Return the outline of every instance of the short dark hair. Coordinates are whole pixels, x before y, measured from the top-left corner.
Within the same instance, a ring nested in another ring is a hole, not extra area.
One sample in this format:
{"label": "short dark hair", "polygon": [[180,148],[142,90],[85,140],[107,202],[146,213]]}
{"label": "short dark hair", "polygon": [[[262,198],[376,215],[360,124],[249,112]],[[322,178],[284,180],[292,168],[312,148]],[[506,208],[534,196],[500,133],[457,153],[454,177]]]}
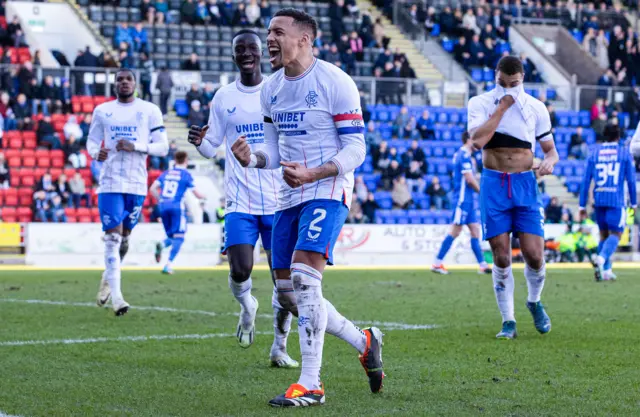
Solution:
{"label": "short dark hair", "polygon": [[470,138],[470,135],[468,131],[466,131],[462,133],[462,140],[463,144],[466,144]]}
{"label": "short dark hair", "polygon": [[524,69],[523,65],[521,61],[518,57],[512,56],[503,56],[499,61],[497,65],[497,71],[509,76],[514,75],[520,73],[524,74]]}
{"label": "short dark hair", "polygon": [[293,8],[284,8],[277,11],[274,15],[274,17],[290,17],[293,19],[294,23],[306,29],[311,31],[313,37],[312,42],[317,37],[318,25],[317,20],[307,13],[302,10],[297,9]]}
{"label": "short dark hair", "polygon": [[605,141],[608,142],[615,142],[620,140],[621,136],[621,130],[619,125],[610,123],[608,124],[607,124],[603,132],[603,136]]}
{"label": "short dark hair", "polygon": [[183,151],[177,151],[174,158],[175,158],[175,162],[178,164],[182,164],[186,161],[188,154],[187,156],[187,152]]}
{"label": "short dark hair", "polygon": [[136,76],[134,71],[132,69],[126,68],[119,68],[116,72],[116,79],[119,73],[121,73],[126,72],[131,73],[132,76],[135,82],[136,79]]}
{"label": "short dark hair", "polygon": [[249,34],[257,36],[259,38],[260,38],[259,34],[255,31],[250,29],[242,29],[237,32],[234,35],[232,39],[234,39],[239,36],[245,34]]}

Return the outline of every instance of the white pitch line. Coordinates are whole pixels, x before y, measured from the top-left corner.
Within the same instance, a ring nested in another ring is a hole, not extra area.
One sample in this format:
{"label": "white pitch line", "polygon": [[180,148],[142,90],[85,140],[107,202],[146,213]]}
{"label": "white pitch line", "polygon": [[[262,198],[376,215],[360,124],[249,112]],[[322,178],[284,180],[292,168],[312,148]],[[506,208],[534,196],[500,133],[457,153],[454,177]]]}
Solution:
{"label": "white pitch line", "polygon": [[[427,330],[441,327],[434,324],[410,324],[398,322],[362,321],[351,321],[358,326],[377,326],[387,330]],[[234,313],[226,312],[220,313],[201,310],[193,310],[172,308],[168,307],[152,306],[137,306],[135,305],[131,307],[132,310],[168,312],[177,313],[205,315],[210,317],[223,316],[231,316],[238,317],[240,313]],[[34,304],[64,306],[81,307],[87,307],[96,308],[96,304],[92,303],[78,302],[55,301],[49,300],[27,299],[0,298],[0,302]],[[257,318],[272,319],[274,315],[266,314],[258,314]]]}
{"label": "white pitch line", "polygon": [[1,411],[0,412],[0,417],[21,417],[19,416],[6,414]]}
{"label": "white pitch line", "polygon": [[[41,340],[8,341],[0,342],[0,347],[9,346],[51,345],[64,344],[64,345],[75,344],[105,343],[108,342],[139,342],[169,340],[199,340],[215,338],[237,337],[235,334],[227,333],[213,333],[211,334],[198,334],[176,335],[161,335],[139,336],[106,337],[79,339],[63,339]],[[271,334],[267,332],[254,332],[257,334]],[[4,417],[1,413],[0,417]]]}

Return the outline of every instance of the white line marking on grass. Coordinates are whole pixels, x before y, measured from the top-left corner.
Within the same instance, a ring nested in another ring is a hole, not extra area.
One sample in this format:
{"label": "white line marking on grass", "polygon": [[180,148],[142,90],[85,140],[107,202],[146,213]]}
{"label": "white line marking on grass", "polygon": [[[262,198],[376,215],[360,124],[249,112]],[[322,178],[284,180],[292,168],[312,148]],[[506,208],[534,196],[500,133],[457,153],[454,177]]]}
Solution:
{"label": "white line marking on grass", "polygon": [[[434,324],[410,324],[398,322],[362,321],[353,321],[353,323],[359,326],[377,326],[387,330],[426,330],[441,327]],[[205,315],[210,317],[223,316],[229,316],[238,317],[239,313],[224,312],[220,313],[201,310],[193,310],[172,308],[168,307],[152,306],[134,306],[130,306],[133,311],[137,310],[144,311],[155,311],[177,313]],[[0,298],[0,302],[34,304],[64,306],[79,307],[86,307],[97,308],[96,304],[83,302],[74,302],[28,299]],[[271,319],[274,317],[269,314],[257,314],[258,318]]]}
{"label": "white line marking on grass", "polygon": [[[134,336],[112,337],[106,337],[79,339],[64,339],[42,340],[6,341],[0,343],[0,347],[5,346],[29,346],[33,345],[82,344],[115,342],[140,342],[170,340],[199,340],[215,338],[221,338],[236,337],[236,335],[231,333],[214,333],[210,334],[165,335]],[[271,334],[268,332],[256,332],[256,334]],[[1,413],[0,417],[4,417]]]}
{"label": "white line marking on grass", "polygon": [[20,417],[20,416],[5,414],[4,412],[0,411],[0,417]]}

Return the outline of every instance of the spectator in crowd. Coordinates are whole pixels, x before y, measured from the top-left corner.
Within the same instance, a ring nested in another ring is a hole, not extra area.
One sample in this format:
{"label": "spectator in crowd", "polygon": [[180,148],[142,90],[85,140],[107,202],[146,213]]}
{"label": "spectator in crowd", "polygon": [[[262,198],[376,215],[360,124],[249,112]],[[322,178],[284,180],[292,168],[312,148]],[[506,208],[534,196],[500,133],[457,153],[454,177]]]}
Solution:
{"label": "spectator in crowd", "polygon": [[180,11],[181,21],[192,25],[196,23],[196,16],[197,6],[194,0],[186,0],[181,3]]}
{"label": "spectator in crowd", "polygon": [[485,27],[489,22],[489,16],[487,15],[482,7],[478,7],[475,14],[476,16],[476,23],[477,27],[481,29]]}
{"label": "spectator in crowd", "polygon": [[[38,108],[43,102],[41,93],[41,89],[38,85],[37,78],[33,78],[29,81],[31,85],[28,90],[28,93],[26,93],[28,101],[31,106],[31,115],[38,115]],[[43,113],[44,111],[44,105],[43,107]],[[47,111],[48,114],[48,108]]]}
{"label": "spectator in crowd", "polygon": [[67,223],[67,218],[65,212],[63,203],[60,195],[55,195],[52,199],[47,212],[47,216],[52,222],[57,223]]}
{"label": "spectator in crowd", "polygon": [[608,122],[607,119],[607,114],[603,112],[598,114],[598,118],[594,121],[592,123],[592,127],[596,135],[596,141],[598,142],[602,142],[603,140],[603,136],[605,128]]}
{"label": "spectator in crowd", "polygon": [[167,155],[163,157],[155,156],[150,156],[150,163],[152,168],[155,169],[165,170],[169,168],[169,163],[173,158],[177,150],[177,145],[174,139],[169,145],[169,150]]}
{"label": "spectator in crowd", "polygon": [[39,145],[48,147],[50,149],[61,149],[61,144],[59,139],[51,122],[51,117],[46,115],[42,119],[38,124],[36,134],[38,141]]}
{"label": "spectator in crowd", "polygon": [[612,34],[608,48],[608,60],[610,64],[614,64],[616,60],[624,60],[626,54],[625,35],[620,26],[616,25],[613,29],[613,34]]}
{"label": "spectator in crowd", "polygon": [[261,13],[260,12],[260,7],[258,4],[257,0],[250,0],[248,4],[245,9],[245,13],[248,24],[252,26],[259,26],[260,24]]}
{"label": "spectator in crowd", "polygon": [[371,192],[369,192],[366,199],[362,204],[362,210],[368,222],[372,223],[375,222],[375,216],[376,210],[380,208],[378,204],[375,200],[374,194]]}
{"label": "spectator in crowd", "polygon": [[226,0],[218,3],[218,7],[220,12],[222,25],[231,26],[235,15],[235,8],[234,4],[232,0]]}
{"label": "spectator in crowd", "polygon": [[130,29],[127,22],[121,22],[119,26],[117,26],[114,34],[113,45],[118,48],[123,42],[129,45],[133,45],[133,41]]}
{"label": "spectator in crowd", "polygon": [[150,101],[153,99],[151,91],[151,86],[152,76],[155,71],[154,64],[152,60],[146,52],[140,52],[140,83],[142,91],[141,97],[143,100]]}
{"label": "spectator in crowd", "polygon": [[190,54],[190,58],[185,61],[182,65],[182,69],[188,71],[200,71],[201,69],[198,55],[194,53]]}
{"label": "spectator in crowd", "polygon": [[2,92],[0,95],[0,115],[4,120],[4,124],[2,127],[7,130],[13,130],[17,129],[18,125],[10,102],[10,95],[6,92]]}
{"label": "spectator in crowd", "polygon": [[509,15],[503,15],[502,10],[498,8],[495,8],[490,22],[496,30],[498,36],[503,40],[508,41],[508,33],[509,19]]}
{"label": "spectator in crowd", "polygon": [[394,121],[393,128],[393,135],[398,136],[401,129],[409,123],[411,116],[409,113],[407,106],[402,106],[399,112]]}
{"label": "spectator in crowd", "polygon": [[360,201],[364,201],[366,199],[368,192],[368,190],[365,183],[362,175],[358,175],[355,179],[354,184],[354,194]]}
{"label": "spectator in crowd", "polygon": [[597,98],[591,108],[590,115],[591,113],[591,119],[592,123],[596,120],[598,120],[600,115],[603,114],[606,116],[606,110],[604,104],[604,99],[602,98]]}
{"label": "spectator in crowd", "polygon": [[357,75],[356,72],[356,58],[351,49],[350,48],[346,50],[346,51],[342,56],[342,61],[345,68],[344,67],[346,73],[352,76]]}
{"label": "spectator in crowd", "polygon": [[19,21],[18,14],[14,15],[10,23],[7,24],[7,31],[10,37],[14,37],[13,36],[18,30],[22,30],[21,25]]}
{"label": "spectator in crowd", "polygon": [[10,172],[9,167],[4,154],[0,151],[0,189],[5,189],[9,188],[10,184]]}
{"label": "spectator in crowd", "polygon": [[591,55],[596,58],[597,54],[597,49],[596,30],[590,26],[587,30],[584,36],[582,44],[583,48]]}
{"label": "spectator in crowd", "polygon": [[363,212],[362,207],[358,199],[355,194],[352,197],[352,201],[351,206],[345,223],[354,224],[361,224],[366,223],[366,219]]}
{"label": "spectator in crowd", "polygon": [[521,53],[520,58],[522,62],[525,73],[525,82],[537,82],[541,81],[540,75],[534,63],[529,59],[525,53]]}
{"label": "spectator in crowd", "polygon": [[222,19],[221,13],[217,3],[215,0],[207,0],[208,15],[206,19],[205,23],[218,26],[221,25]]}
{"label": "spectator in crowd", "polygon": [[248,19],[246,13],[246,7],[244,3],[240,2],[239,4],[238,2],[234,15],[232,26],[237,27],[245,26],[249,25]]}
{"label": "spectator in crowd", "polygon": [[[198,0],[196,7],[196,16],[195,14],[196,23],[201,24],[208,24],[211,20],[209,8],[205,0]],[[217,25],[217,22],[213,23]]]}
{"label": "spectator in crowd", "polygon": [[203,109],[208,115],[210,108],[210,104],[215,94],[215,89],[213,83],[209,82],[208,81],[205,85],[204,91],[202,94],[202,99]]}
{"label": "spectator in crowd", "polygon": [[193,83],[190,89],[187,93],[185,97],[186,102],[190,104],[194,101],[198,101],[198,102],[202,103],[203,99],[203,95],[200,89],[200,87],[197,83]]}
{"label": "spectator in crowd", "polygon": [[63,113],[67,114],[72,112],[72,94],[69,80],[65,78],[61,80],[62,84],[58,91],[59,95],[58,97],[61,107]]}
{"label": "spectator in crowd", "polygon": [[393,202],[394,207],[402,209],[408,209],[411,204],[413,203],[411,193],[408,186],[405,178],[403,175],[399,175],[398,177],[393,180],[393,188],[391,193],[391,197]]}
{"label": "spectator in crowd", "polygon": [[271,6],[268,0],[262,0],[261,3],[260,9],[261,19],[261,26],[265,28],[269,26],[273,13],[272,12]]}
{"label": "spectator in crowd", "polygon": [[188,116],[188,120],[187,122],[188,126],[197,126],[201,127],[205,125],[207,121],[207,115],[202,111],[201,106],[201,102],[197,100],[193,100],[190,104],[190,108]]}
{"label": "spectator in crowd", "polygon": [[85,182],[79,171],[76,171],[73,177],[69,181],[69,188],[74,208],[79,208],[84,200],[86,207],[91,207],[91,202],[90,195],[88,194]]}
{"label": "spectator in crowd", "polygon": [[81,140],[79,139],[80,142],[85,143],[89,132],[92,119],[92,114],[90,113],[86,113],[88,114],[85,114],[83,119],[79,126],[80,126],[82,133]]}
{"label": "spectator in crowd", "polygon": [[79,141],[74,135],[70,135],[66,140],[62,148],[65,156],[65,160],[69,162],[76,169],[80,168],[84,168],[87,166],[87,162],[86,155],[80,152],[82,148]]}
{"label": "spectator in crowd", "polygon": [[397,159],[391,159],[390,163],[387,168],[383,172],[381,178],[381,183],[382,189],[391,190],[393,186],[395,180],[404,173],[402,168],[399,163]]}
{"label": "spectator in crowd", "polygon": [[133,47],[134,52],[148,52],[148,35],[147,31],[144,27],[140,21],[134,25],[135,26],[130,28],[130,36],[131,42],[126,42]]}
{"label": "spectator in crowd", "polygon": [[155,20],[156,14],[155,4],[150,1],[152,0],[142,0],[140,7],[140,13],[142,20],[147,22],[149,25],[153,25]]}
{"label": "spectator in crowd", "polygon": [[[614,83],[614,75],[611,69],[607,69],[605,73],[598,79],[597,84],[604,87],[612,87]],[[607,88],[598,89],[598,97],[602,99],[606,98],[608,93]],[[594,120],[594,116],[592,113],[592,121]]]}
{"label": "spectator in crowd", "polygon": [[382,142],[382,136],[380,132],[376,128],[375,122],[371,120],[367,124],[367,130],[365,133],[365,141],[367,149],[367,153],[373,155],[376,151],[376,150]]}
{"label": "spectator in crowd", "polygon": [[555,109],[552,103],[548,102],[549,103],[546,103],[547,110],[549,114],[552,127],[555,128],[557,125],[557,119]]}
{"label": "spectator in crowd", "polygon": [[133,57],[130,53],[130,46],[125,42],[121,42],[118,52],[118,58],[120,62],[120,66],[123,68],[133,68]]}
{"label": "spectator in crowd", "polygon": [[336,44],[332,43],[329,50],[325,55],[324,59],[328,62],[333,62],[340,61],[341,57],[338,49]]}
{"label": "spectator in crowd", "polygon": [[19,94],[12,108],[13,113],[19,130],[31,130],[33,125],[31,117],[32,116],[31,109],[27,102],[26,94]]}
{"label": "spectator in crowd", "polygon": [[562,206],[560,205],[557,197],[552,197],[548,205],[545,210],[545,214],[546,222],[549,223],[556,224],[561,222],[562,214]]}
{"label": "spectator in crowd", "polygon": [[569,154],[576,159],[583,160],[587,158],[588,154],[588,147],[582,135],[584,129],[580,126],[576,128],[576,133],[572,134],[570,143],[569,148]]}
{"label": "spectator in crowd", "polygon": [[160,108],[163,115],[166,115],[168,112],[168,103],[174,84],[172,80],[171,75],[166,67],[163,67],[157,77],[156,86],[160,93]]}
{"label": "spectator in crowd", "polygon": [[70,189],[68,184],[66,175],[63,173],[59,175],[59,176],[55,186],[55,190],[58,196],[60,196],[62,204],[65,206],[72,206],[72,198]]}
{"label": "spectator in crowd", "polygon": [[420,193],[424,192],[425,184],[423,177],[423,172],[421,171],[419,162],[414,160],[410,162],[405,174],[407,184],[411,192],[415,192]]}
{"label": "spectator in crowd", "polygon": [[344,9],[344,0],[335,0],[330,4],[329,11],[330,25],[331,29],[332,39],[336,40],[340,39],[341,34],[345,32],[344,21],[345,16]]}
{"label": "spectator in crowd", "polygon": [[156,0],[154,7],[154,8],[156,12],[155,19],[155,23],[157,24],[161,24],[165,22],[169,11],[169,7],[168,3],[164,0]]}
{"label": "spectator in crowd", "polygon": [[469,37],[473,36],[475,34],[480,34],[480,29],[477,23],[476,17],[474,13],[472,8],[469,8],[466,12],[462,20],[462,25],[466,32],[466,36]]}
{"label": "spectator in crowd", "polygon": [[357,61],[361,62],[364,58],[364,44],[362,39],[356,31],[352,31],[349,38],[349,47],[353,52]]}
{"label": "spectator in crowd", "polygon": [[34,193],[33,200],[33,205],[32,210],[34,214],[34,220],[40,222],[47,222],[47,210],[49,209],[49,205],[47,201],[46,194],[44,190],[39,190]]}
{"label": "spectator in crowd", "polygon": [[63,104],[60,98],[60,92],[58,88],[54,83],[54,78],[50,75],[45,76],[41,86],[40,87],[40,92],[42,112],[46,115],[57,112],[58,110],[62,110]]}
{"label": "spectator in crowd", "polygon": [[67,141],[70,137],[81,138],[83,137],[83,133],[82,129],[78,123],[77,124],[77,119],[75,115],[71,115],[68,119],[63,128],[64,136]]}
{"label": "spectator in crowd", "polygon": [[378,17],[375,21],[375,23],[373,26],[373,38],[375,42],[375,47],[387,49],[390,41],[389,37],[385,36],[384,26],[383,26],[381,18]]}
{"label": "spectator in crowd", "polygon": [[608,69],[610,64],[608,54],[609,42],[606,37],[605,31],[601,29],[598,32],[596,39],[596,52],[595,56],[599,66],[602,69]]}
{"label": "spectator in crowd", "polygon": [[466,36],[461,36],[458,41],[458,42],[454,47],[454,59],[466,69],[472,64],[471,54],[469,51],[469,47],[466,43]]}
{"label": "spectator in crowd", "polygon": [[436,176],[434,176],[431,183],[427,189],[426,194],[429,195],[431,207],[433,210],[434,206],[437,210],[445,209],[448,205],[447,194],[443,187],[441,186],[439,178]]}
{"label": "spectator in crowd", "polygon": [[403,164],[407,169],[411,162],[417,162],[420,170],[422,174],[426,174],[428,167],[428,163],[426,159],[426,156],[422,148],[420,148],[417,140],[412,140],[410,147],[403,156]]}
{"label": "spectator in crowd", "polygon": [[379,145],[379,147],[375,149],[372,153],[372,157],[374,168],[375,169],[383,171],[388,167],[391,161],[387,141],[382,141]]}
{"label": "spectator in crowd", "polygon": [[[110,53],[105,52],[102,56],[101,63],[100,67],[101,66],[104,68],[116,68],[119,66],[118,65],[113,57]],[[126,55],[121,57],[125,59],[128,58],[128,54],[125,47],[125,50],[119,51],[125,53]],[[126,64],[129,65],[129,63]],[[92,95],[94,94],[89,94]]]}

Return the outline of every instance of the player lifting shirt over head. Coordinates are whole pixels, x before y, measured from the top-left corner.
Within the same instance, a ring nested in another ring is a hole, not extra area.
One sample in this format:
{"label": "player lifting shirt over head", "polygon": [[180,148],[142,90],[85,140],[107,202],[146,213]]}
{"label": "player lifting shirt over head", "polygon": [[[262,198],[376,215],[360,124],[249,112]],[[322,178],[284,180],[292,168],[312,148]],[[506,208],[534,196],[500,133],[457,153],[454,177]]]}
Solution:
{"label": "player lifting shirt over head", "polygon": [[[544,211],[539,192],[534,169],[542,176],[551,174],[559,158],[554,144],[549,113],[544,104],[524,91],[524,69],[519,57],[507,56],[500,59],[496,71],[496,89],[471,98],[468,104],[468,127],[474,147],[483,151],[483,168],[480,186],[481,219],[484,239],[489,241],[493,253],[494,265],[492,272],[494,290],[503,323],[497,338],[514,339],[517,335],[514,308],[514,280],[511,265],[511,233],[517,233],[526,265],[524,271],[528,289],[527,307],[532,314],[536,329],[543,334],[551,330],[551,322],[540,301],[546,275],[544,256]],[[536,142],[540,144],[545,157],[538,166],[534,166],[534,154]]]}

